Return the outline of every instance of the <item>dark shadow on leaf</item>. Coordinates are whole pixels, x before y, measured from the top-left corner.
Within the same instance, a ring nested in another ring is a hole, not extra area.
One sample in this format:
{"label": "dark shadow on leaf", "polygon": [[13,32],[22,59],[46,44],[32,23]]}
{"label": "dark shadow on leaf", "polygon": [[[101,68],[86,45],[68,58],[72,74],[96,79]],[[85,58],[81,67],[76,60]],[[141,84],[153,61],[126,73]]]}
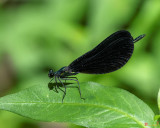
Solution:
{"label": "dark shadow on leaf", "polygon": [[[56,92],[57,93],[58,93],[57,88],[58,85],[60,88],[64,88],[62,84],[60,83],[48,83],[48,86],[49,90],[52,90]],[[66,87],[67,88],[79,88],[76,86],[72,86],[70,85],[74,83],[63,83]]]}

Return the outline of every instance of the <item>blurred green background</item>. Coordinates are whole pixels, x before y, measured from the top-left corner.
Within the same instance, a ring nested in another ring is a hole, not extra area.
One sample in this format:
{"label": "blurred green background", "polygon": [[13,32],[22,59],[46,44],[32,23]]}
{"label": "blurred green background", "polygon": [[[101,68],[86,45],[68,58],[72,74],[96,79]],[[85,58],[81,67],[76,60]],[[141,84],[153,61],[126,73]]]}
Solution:
{"label": "blurred green background", "polygon": [[[134,38],[142,34],[146,34],[146,37],[139,42],[135,44],[135,49],[132,57],[124,67],[117,71],[112,73],[101,75],[93,75],[81,74],[77,75],[80,83],[83,82],[93,81],[106,86],[112,86],[122,88],[134,94],[150,106],[156,114],[158,114],[157,99],[157,95],[160,84],[160,0],[0,0],[0,96],[2,96],[19,91],[19,90],[42,83],[46,86],[50,79],[48,77],[48,70],[51,68],[57,70],[64,66],[68,65],[75,59],[81,55],[95,47],[99,43],[108,36],[114,32],[120,30],[129,30]],[[69,127],[76,128],[80,126],[63,123],[50,123],[34,121],[6,111],[0,111],[0,128],[64,128]],[[82,90],[82,96],[84,90]]]}

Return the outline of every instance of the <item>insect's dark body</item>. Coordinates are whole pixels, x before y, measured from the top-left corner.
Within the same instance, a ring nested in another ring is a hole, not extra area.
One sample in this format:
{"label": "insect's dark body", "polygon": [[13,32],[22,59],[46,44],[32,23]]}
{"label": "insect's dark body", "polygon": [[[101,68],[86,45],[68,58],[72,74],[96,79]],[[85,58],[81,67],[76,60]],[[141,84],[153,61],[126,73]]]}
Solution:
{"label": "insect's dark body", "polygon": [[[102,74],[112,72],[119,69],[120,68],[126,64],[132,55],[134,48],[134,43],[138,41],[144,37],[144,35],[142,35],[134,39],[128,31],[119,31],[115,33],[114,33],[107,38],[103,41],[100,44],[90,51],[81,56],[75,60],[68,66],[62,68],[56,72],[53,72],[53,70],[50,70],[48,75],[51,78],[55,77],[55,81],[57,82],[56,77],[63,85],[65,87],[63,83],[61,81],[60,79],[69,80],[74,80],[78,82],[77,78],[75,77],[71,77],[69,76],[75,75],[79,73],[96,74]],[[64,95],[62,100],[62,102],[66,93],[66,87],[65,90]],[[80,85],[79,87],[79,92],[80,90]]]}
{"label": "insect's dark body", "polygon": [[67,67],[62,67],[61,69],[54,73],[56,74],[53,74],[57,77],[63,78],[67,76],[70,76],[71,71],[70,73],[67,69]]}
{"label": "insect's dark body", "polygon": [[69,76],[78,74],[79,73],[74,73],[73,73],[67,66],[63,67],[57,71],[55,72],[54,73],[52,69],[50,70],[48,75],[50,76],[48,77],[56,76],[54,77],[61,78],[65,78]]}

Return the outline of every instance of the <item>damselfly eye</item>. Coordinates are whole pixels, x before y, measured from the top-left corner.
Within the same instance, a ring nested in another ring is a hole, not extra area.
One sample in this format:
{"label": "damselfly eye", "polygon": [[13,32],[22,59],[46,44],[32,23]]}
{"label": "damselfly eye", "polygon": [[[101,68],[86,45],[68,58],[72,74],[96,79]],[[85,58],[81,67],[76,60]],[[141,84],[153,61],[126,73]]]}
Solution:
{"label": "damselfly eye", "polygon": [[51,69],[50,68],[48,75],[51,79],[52,78],[54,77],[54,71]]}

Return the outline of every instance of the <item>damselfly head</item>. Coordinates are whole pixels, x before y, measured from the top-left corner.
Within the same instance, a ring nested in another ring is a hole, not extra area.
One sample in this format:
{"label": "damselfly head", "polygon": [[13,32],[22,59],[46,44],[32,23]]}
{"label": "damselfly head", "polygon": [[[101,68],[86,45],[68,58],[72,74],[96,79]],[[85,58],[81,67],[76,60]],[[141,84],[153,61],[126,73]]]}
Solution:
{"label": "damselfly head", "polygon": [[54,76],[54,71],[51,69],[50,69],[48,74],[49,78],[53,78]]}

